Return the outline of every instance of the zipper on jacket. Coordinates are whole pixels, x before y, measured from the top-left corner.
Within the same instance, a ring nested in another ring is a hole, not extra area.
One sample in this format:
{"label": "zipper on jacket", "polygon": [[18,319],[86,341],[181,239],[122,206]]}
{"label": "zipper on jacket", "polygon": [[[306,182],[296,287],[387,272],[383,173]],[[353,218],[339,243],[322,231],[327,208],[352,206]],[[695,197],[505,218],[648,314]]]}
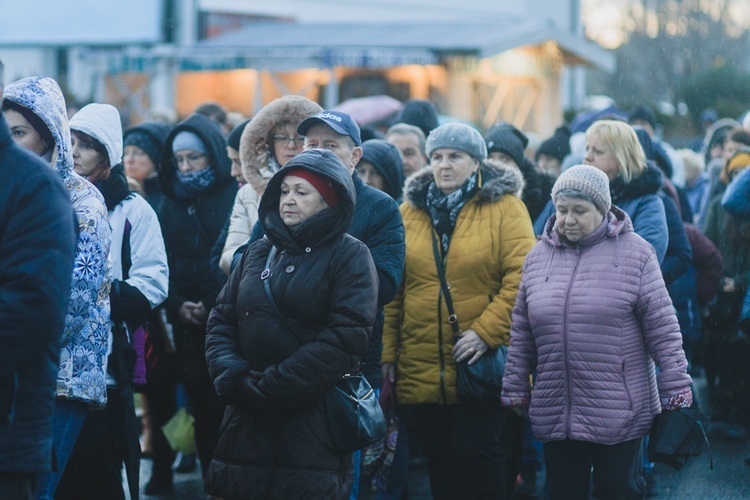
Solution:
{"label": "zipper on jacket", "polygon": [[568,311],[570,298],[572,289],[577,273],[578,268],[580,263],[582,250],[578,246],[575,251],[577,256],[570,283],[566,296],[563,320],[563,358],[565,370],[566,382],[566,389],[567,407],[565,421],[566,438],[570,439],[571,427],[572,398],[571,393],[571,379],[568,359],[568,346],[567,342],[568,338],[567,326],[568,322]]}

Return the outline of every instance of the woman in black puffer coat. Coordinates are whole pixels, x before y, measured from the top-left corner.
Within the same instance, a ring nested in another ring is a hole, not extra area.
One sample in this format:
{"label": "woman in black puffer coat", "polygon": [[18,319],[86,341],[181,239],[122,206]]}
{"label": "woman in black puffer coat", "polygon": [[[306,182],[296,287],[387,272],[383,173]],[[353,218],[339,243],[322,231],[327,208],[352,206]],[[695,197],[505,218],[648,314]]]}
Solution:
{"label": "woman in black puffer coat", "polygon": [[[239,266],[233,271],[210,316],[206,344],[206,358],[217,393],[229,406],[223,420],[218,446],[206,477],[206,492],[226,499],[269,498],[314,498],[347,499],[352,479],[352,455],[334,452],[323,405],[324,395],[341,376],[352,371],[366,351],[377,308],[378,278],[367,246],[345,233],[351,221],[356,196],[352,178],[335,154],[320,149],[300,153],[271,178],[259,206],[259,221],[267,236],[248,247]],[[287,205],[290,197],[319,196],[325,201],[304,220],[292,220]],[[269,280],[272,295],[285,321],[275,316],[264,287],[263,275]],[[312,188],[300,192],[298,178],[306,179]],[[271,249],[276,253],[267,261]]]}
{"label": "woman in black puffer coat", "polygon": [[163,305],[173,329],[177,354],[183,366],[182,375],[184,384],[192,403],[192,412],[195,419],[195,436],[198,453],[204,475],[215,447],[223,410],[209,378],[205,360],[205,337],[207,317],[222,286],[210,266],[210,252],[224,223],[229,216],[237,190],[237,184],[231,174],[231,162],[226,153],[226,142],[218,125],[206,116],[194,114],[175,126],[165,141],[158,178],[164,197],[158,214],[164,237],[170,271],[168,296]]}

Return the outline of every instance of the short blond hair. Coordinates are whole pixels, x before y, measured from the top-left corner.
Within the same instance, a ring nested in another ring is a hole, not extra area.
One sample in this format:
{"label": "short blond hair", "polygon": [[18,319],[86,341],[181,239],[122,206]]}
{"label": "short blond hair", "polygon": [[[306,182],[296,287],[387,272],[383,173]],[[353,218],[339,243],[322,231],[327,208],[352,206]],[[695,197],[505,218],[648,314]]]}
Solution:
{"label": "short blond hair", "polygon": [[624,122],[613,120],[601,120],[593,123],[586,132],[586,137],[596,136],[603,142],[616,159],[620,175],[626,184],[638,177],[646,170],[646,157],[635,131],[630,125]]}

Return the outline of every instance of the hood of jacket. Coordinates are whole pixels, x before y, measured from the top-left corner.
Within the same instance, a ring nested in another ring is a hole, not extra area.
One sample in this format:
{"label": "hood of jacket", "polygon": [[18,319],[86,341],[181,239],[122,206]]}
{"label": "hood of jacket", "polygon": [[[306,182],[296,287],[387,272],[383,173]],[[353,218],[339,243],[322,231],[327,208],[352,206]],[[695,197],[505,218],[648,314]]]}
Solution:
{"label": "hood of jacket", "polygon": [[40,118],[47,126],[55,141],[56,155],[55,167],[63,180],[67,180],[73,173],[73,165],[71,139],[65,100],[61,90],[56,81],[48,77],[33,76],[13,82],[5,87],[3,98],[29,109]]}
{"label": "hood of jacket", "polygon": [[610,190],[612,197],[612,203],[615,204],[628,200],[635,199],[650,194],[656,194],[661,188],[663,184],[663,175],[660,169],[651,161],[647,161],[646,169],[642,172],[640,176],[634,178],[626,185],[620,176],[610,182]]}
{"label": "hood of jacket", "polygon": [[177,166],[173,159],[172,143],[175,137],[179,132],[188,131],[197,135],[203,142],[207,148],[210,159],[210,167],[215,171],[215,184],[201,194],[206,195],[219,191],[228,183],[233,181],[231,174],[231,162],[226,151],[226,140],[219,126],[211,119],[203,115],[193,114],[178,124],[171,130],[164,143],[161,155],[161,167],[158,174],[159,182],[165,195],[175,199],[174,184],[177,180]]}
{"label": "hood of jacket", "polygon": [[[613,238],[625,233],[634,231],[632,222],[628,214],[613,204],[601,224],[593,231],[579,240],[575,246],[590,246],[600,241],[605,238]],[[556,214],[552,214],[546,223],[544,231],[541,236],[541,240],[555,247],[572,246],[572,244],[564,241],[559,233],[555,230],[556,220]]]}
{"label": "hood of jacket", "polygon": [[[302,253],[306,247],[314,247],[325,243],[346,232],[351,224],[356,202],[356,190],[351,176],[338,158],[328,150],[312,149],[301,153],[275,174],[268,183],[258,208],[259,222],[265,234],[276,248],[296,253]],[[335,206],[327,208],[307,219],[292,230],[284,224],[279,213],[280,186],[288,167],[310,171],[329,180],[339,196],[339,201]]]}
{"label": "hood of jacket", "polygon": [[[479,169],[479,191],[475,197],[478,204],[485,204],[500,200],[506,194],[511,194],[519,197],[524,187],[524,180],[521,172],[517,169],[505,165],[499,162],[488,159],[481,163]],[[405,183],[404,194],[405,201],[420,209],[426,210],[427,206],[426,198],[430,183],[434,181],[434,174],[429,166],[412,174]]]}
{"label": "hood of jacket", "polygon": [[276,171],[270,165],[270,135],[279,124],[287,122],[295,128],[303,120],[323,110],[321,106],[305,97],[294,95],[290,95],[276,99],[265,106],[256,114],[245,128],[240,139],[239,153],[244,177],[258,193],[262,194],[266,184]]}
{"label": "hood of jacket", "polygon": [[705,161],[707,165],[711,161],[710,152],[711,148],[720,133],[726,135],[726,133],[733,128],[740,128],[743,126],[737,121],[730,118],[722,118],[713,123],[706,132],[704,139],[705,155]]}

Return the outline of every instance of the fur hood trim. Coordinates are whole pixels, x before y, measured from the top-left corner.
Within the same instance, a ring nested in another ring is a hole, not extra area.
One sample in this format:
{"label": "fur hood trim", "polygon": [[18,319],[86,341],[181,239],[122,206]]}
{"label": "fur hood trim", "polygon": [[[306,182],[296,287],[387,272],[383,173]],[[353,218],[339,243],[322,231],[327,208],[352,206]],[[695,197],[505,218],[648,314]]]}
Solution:
{"label": "fur hood trim", "polygon": [[288,95],[271,101],[256,114],[245,128],[241,136],[239,153],[244,177],[258,193],[262,194],[268,181],[276,171],[270,166],[270,135],[280,123],[289,122],[294,128],[303,120],[323,110],[320,105],[302,96],[294,95]]}
{"label": "fur hood trim", "polygon": [[[479,168],[480,174],[480,189],[476,196],[478,204],[488,204],[499,200],[508,193],[519,198],[524,187],[524,182],[522,174],[519,170],[496,161],[488,159],[481,163]],[[426,209],[426,198],[428,187],[434,179],[432,169],[428,166],[408,177],[405,186],[405,201],[420,209]]]}

